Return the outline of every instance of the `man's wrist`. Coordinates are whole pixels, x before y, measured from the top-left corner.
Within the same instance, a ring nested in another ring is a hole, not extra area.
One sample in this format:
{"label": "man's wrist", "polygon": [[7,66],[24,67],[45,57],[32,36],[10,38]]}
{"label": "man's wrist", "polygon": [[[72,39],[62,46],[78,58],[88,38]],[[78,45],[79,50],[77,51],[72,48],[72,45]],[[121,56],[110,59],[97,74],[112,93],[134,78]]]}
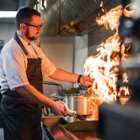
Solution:
{"label": "man's wrist", "polygon": [[80,80],[83,75],[79,75],[77,81],[77,83],[80,83]]}

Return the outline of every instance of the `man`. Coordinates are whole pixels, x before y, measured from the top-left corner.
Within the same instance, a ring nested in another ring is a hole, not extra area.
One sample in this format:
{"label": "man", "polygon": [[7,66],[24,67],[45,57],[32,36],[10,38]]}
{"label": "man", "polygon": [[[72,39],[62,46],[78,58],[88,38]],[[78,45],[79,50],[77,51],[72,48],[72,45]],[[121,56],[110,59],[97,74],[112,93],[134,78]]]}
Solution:
{"label": "man", "polygon": [[90,77],[78,75],[79,74],[73,74],[57,68],[51,63],[41,50],[41,49],[30,42],[37,39],[39,34],[42,30],[41,26],[42,26],[41,16],[39,12],[31,8],[27,7],[19,10],[16,16],[16,25],[18,30],[15,34],[14,38],[11,39],[4,47],[1,53],[0,64],[0,83],[2,96],[1,105],[1,109],[4,122],[4,136],[5,140],[41,140],[42,136],[40,124],[41,116],[41,107],[44,106],[49,107],[52,112],[56,115],[62,115],[67,116],[67,114],[64,105],[58,102],[52,100],[43,95],[42,84],[42,75],[50,77],[54,79],[69,82],[75,82],[79,81],[82,85],[87,86],[91,85],[93,81]]}

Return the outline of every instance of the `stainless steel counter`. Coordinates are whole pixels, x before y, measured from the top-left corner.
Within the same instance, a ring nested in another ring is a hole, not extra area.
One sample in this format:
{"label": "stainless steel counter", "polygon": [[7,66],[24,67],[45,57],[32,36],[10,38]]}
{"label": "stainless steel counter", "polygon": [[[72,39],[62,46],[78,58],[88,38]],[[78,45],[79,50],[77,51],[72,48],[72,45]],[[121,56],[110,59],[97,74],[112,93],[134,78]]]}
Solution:
{"label": "stainless steel counter", "polygon": [[49,138],[44,140],[46,140],[50,139],[51,140],[99,140],[99,138],[97,136],[97,127],[98,121],[94,121],[80,120],[76,118],[72,117],[48,117],[46,118],[42,118],[43,127],[42,128],[44,137],[44,139],[46,135]]}

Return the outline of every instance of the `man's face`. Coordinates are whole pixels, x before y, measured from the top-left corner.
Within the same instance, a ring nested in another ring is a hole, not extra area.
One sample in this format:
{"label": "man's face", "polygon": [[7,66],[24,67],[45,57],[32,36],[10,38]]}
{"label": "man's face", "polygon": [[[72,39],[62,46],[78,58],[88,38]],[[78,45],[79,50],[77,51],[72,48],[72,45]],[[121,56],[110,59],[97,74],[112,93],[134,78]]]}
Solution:
{"label": "man's face", "polygon": [[42,24],[41,17],[37,16],[33,16],[32,19],[33,20],[29,23],[25,23],[25,24],[27,27],[25,35],[27,39],[32,41],[37,39],[39,34],[42,30]]}

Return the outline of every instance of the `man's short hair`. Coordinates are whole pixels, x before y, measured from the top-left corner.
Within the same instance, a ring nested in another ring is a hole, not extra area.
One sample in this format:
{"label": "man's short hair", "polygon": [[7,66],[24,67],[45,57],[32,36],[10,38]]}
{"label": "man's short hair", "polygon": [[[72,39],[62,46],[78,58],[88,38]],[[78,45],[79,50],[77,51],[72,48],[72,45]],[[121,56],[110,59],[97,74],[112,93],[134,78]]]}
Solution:
{"label": "man's short hair", "polygon": [[36,10],[32,8],[28,7],[26,7],[19,9],[19,10],[16,16],[16,22],[15,20],[18,31],[20,28],[20,24],[23,23],[28,23],[32,20],[32,16],[37,15],[37,16],[41,16],[41,14]]}

